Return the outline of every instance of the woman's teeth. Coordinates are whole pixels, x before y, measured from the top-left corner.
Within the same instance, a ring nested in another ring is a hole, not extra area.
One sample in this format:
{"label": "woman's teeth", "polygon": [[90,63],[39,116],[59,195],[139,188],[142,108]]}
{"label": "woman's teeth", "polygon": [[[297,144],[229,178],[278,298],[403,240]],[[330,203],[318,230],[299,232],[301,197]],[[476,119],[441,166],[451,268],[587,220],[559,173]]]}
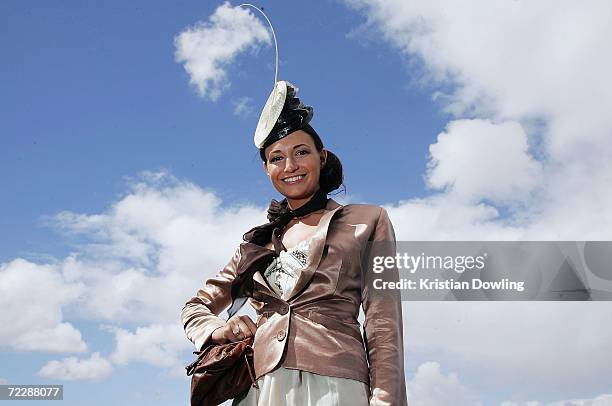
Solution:
{"label": "woman's teeth", "polygon": [[282,180],[287,183],[292,183],[300,180],[304,178],[304,175],[301,175],[292,177],[288,178]]}

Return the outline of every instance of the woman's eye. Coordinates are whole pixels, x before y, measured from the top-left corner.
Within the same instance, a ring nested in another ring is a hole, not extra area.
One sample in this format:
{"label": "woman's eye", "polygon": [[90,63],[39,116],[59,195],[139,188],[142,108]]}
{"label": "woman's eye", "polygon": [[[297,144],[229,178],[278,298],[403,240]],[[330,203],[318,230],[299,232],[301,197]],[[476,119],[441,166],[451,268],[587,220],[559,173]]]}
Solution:
{"label": "woman's eye", "polygon": [[270,157],[270,162],[275,162],[279,161],[282,157],[278,156],[276,156],[271,158]]}
{"label": "woman's eye", "polygon": [[305,155],[309,154],[309,151],[307,150],[301,150],[297,151],[297,154],[300,155]]}

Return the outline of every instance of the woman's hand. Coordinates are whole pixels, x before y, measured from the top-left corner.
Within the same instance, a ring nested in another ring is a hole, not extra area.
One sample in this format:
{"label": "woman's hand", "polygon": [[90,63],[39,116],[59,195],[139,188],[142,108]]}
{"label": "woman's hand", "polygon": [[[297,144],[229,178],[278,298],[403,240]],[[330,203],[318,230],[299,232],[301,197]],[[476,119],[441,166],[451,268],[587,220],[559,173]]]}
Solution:
{"label": "woman's hand", "polygon": [[214,330],[210,340],[217,344],[224,344],[224,343],[240,341],[255,335],[257,328],[256,324],[251,319],[248,315],[235,315],[227,321],[226,325]]}

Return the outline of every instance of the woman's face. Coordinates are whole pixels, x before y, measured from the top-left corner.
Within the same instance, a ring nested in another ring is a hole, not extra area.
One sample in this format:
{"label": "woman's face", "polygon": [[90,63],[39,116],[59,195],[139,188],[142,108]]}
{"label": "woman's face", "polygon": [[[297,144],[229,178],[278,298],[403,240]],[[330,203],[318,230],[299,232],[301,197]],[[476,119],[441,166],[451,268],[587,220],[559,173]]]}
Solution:
{"label": "woman's face", "polygon": [[317,151],[312,137],[301,129],[290,134],[266,148],[265,153],[267,160],[263,165],[275,189],[286,197],[291,208],[295,209],[308,201],[311,196],[319,189],[319,179],[321,169],[325,163],[327,152],[324,148],[321,152]]}

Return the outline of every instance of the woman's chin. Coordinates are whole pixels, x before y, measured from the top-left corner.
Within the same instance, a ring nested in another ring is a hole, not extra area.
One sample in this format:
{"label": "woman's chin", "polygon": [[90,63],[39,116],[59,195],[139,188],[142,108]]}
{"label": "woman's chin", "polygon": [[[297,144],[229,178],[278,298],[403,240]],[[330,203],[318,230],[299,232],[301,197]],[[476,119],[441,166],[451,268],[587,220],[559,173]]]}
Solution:
{"label": "woman's chin", "polygon": [[286,197],[287,199],[296,200],[306,199],[310,197],[314,194],[314,190],[313,192],[309,192],[307,191],[288,188],[285,188],[281,191],[279,191],[282,195]]}

